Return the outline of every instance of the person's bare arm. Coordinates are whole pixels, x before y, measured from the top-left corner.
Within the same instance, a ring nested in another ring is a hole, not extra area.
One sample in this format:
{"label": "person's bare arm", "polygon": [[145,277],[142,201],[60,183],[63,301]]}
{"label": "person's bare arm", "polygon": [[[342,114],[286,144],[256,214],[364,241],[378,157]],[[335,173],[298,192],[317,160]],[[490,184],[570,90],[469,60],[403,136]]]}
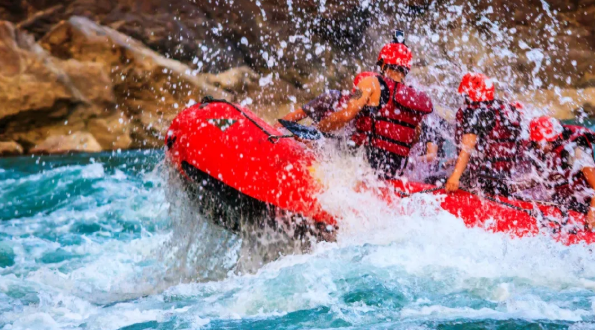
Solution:
{"label": "person's bare arm", "polygon": [[436,160],[438,153],[438,145],[432,142],[428,142],[426,145],[426,151],[425,160],[428,162],[432,162]]}
{"label": "person's bare arm", "polygon": [[473,134],[465,134],[462,138],[462,147],[457,160],[454,171],[448,180],[446,184],[446,191],[451,192],[457,191],[459,187],[460,178],[464,172],[469,161],[471,154],[474,149],[477,142],[477,135]]}
{"label": "person's bare arm", "polygon": [[[297,110],[289,113],[281,119],[293,122],[297,122],[308,117],[307,113],[302,109],[301,108]],[[279,123],[275,124],[275,127],[279,127],[283,126]]]}
{"label": "person's bare arm", "polygon": [[365,106],[371,103],[374,94],[379,94],[380,88],[379,80],[374,77],[369,77],[362,80],[351,94],[350,99],[345,109],[333,113],[320,121],[318,125],[319,130],[326,133],[340,129],[356,117],[356,116],[363,108]]}
{"label": "person's bare arm", "polygon": [[425,124],[419,124],[421,125],[417,125],[417,126],[415,129],[415,133],[414,138],[412,142],[412,145],[417,143],[420,141],[422,134],[422,130],[423,132],[422,126]]}
{"label": "person's bare arm", "polygon": [[[592,231],[595,227],[595,196],[592,197],[589,210],[587,214],[586,221],[587,227]],[[585,177],[591,188],[595,189],[595,168],[591,167],[586,167],[582,169],[582,171]]]}

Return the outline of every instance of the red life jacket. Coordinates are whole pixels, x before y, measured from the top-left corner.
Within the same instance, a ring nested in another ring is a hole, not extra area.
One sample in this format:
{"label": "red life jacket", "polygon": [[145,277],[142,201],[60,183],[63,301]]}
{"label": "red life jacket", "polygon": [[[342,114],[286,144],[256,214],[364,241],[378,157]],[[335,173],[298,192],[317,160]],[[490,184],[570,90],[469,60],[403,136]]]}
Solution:
{"label": "red life jacket", "polygon": [[416,135],[416,129],[425,115],[433,112],[433,104],[427,95],[401,83],[399,83],[372,72],[364,72],[355,77],[354,83],[355,87],[363,78],[373,76],[377,77],[382,89],[380,104],[376,107],[366,106],[356,117],[355,127],[356,131],[352,134],[351,139],[358,146],[364,145],[368,148],[377,148],[404,157],[408,156]]}
{"label": "red life jacket", "polygon": [[563,141],[552,150],[553,159],[546,160],[546,164],[550,169],[554,168],[559,170],[548,175],[548,182],[555,190],[557,197],[569,198],[577,194],[576,192],[581,191],[590,187],[582,171],[573,172],[570,163],[569,154],[566,148],[570,143],[575,143],[579,138],[584,138],[592,152],[592,142],[595,141],[595,133],[581,126],[569,125],[564,125]]}
{"label": "red life jacket", "polygon": [[[484,103],[475,105],[468,105],[467,109],[476,110],[480,108],[495,112],[495,122],[493,128],[479,139],[476,148],[479,152],[476,156],[471,158],[470,163],[471,170],[491,177],[500,178],[502,174],[509,175],[516,163],[518,155],[521,149],[520,135],[521,131],[518,110],[513,106],[499,101],[495,101],[490,103]],[[457,145],[461,144],[463,133],[464,108],[458,110],[456,117],[457,125],[455,136],[455,141]]]}

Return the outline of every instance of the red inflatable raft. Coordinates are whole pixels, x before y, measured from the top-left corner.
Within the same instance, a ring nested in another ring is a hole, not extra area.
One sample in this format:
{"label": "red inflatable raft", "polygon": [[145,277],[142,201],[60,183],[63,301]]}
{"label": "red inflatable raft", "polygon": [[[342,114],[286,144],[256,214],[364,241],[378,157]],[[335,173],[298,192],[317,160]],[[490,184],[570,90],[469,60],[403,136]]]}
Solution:
{"label": "red inflatable raft", "polygon": [[[181,112],[173,122],[166,136],[167,158],[185,179],[188,189],[211,221],[235,233],[244,230],[247,225],[256,228],[268,225],[290,229],[292,238],[300,239],[305,235],[312,235],[318,239],[332,241],[340,227],[340,219],[336,219],[325,211],[316,199],[317,194],[323,189],[311,175],[311,169],[316,161],[314,154],[301,143],[287,137],[245,108],[220,100],[206,100]],[[584,215],[574,212],[563,213],[555,206],[494,196],[481,197],[466,191],[448,194],[435,186],[419,183],[396,180],[389,182],[389,187],[379,192],[380,196],[390,203],[417,193],[443,195],[442,208],[460,218],[469,227],[481,227],[494,232],[503,232],[519,237],[545,234],[564,244],[589,243],[595,242],[595,234],[584,231]]]}

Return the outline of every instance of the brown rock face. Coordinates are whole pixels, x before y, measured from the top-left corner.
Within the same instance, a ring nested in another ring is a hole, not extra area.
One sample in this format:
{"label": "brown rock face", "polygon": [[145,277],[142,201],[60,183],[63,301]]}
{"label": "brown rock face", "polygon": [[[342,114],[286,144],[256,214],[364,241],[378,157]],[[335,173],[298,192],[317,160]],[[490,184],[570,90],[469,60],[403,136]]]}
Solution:
{"label": "brown rock face", "polygon": [[[0,127],[0,138],[19,142],[26,149],[48,136],[48,131],[42,127],[54,127],[68,120],[71,115],[79,113],[89,106],[83,94],[76,88],[63,68],[61,61],[53,58],[29,36],[17,30],[10,23],[4,22],[0,24],[0,53],[2,65],[0,71]],[[94,82],[96,77],[92,77],[89,82]]]}
{"label": "brown rock face", "polygon": [[0,110],[0,118],[16,115],[25,111],[50,111],[57,103],[62,102],[73,104],[82,103],[83,97],[79,92],[70,82],[67,76],[58,63],[50,56],[29,36],[16,30],[10,23],[2,22],[0,26],[0,77],[0,102],[3,106]]}
{"label": "brown rock face", "polygon": [[[125,114],[124,122],[129,123],[132,134],[132,147],[157,147],[162,145],[162,133],[176,114],[187,103],[208,94],[220,98],[231,98],[229,94],[211,85],[205,76],[193,74],[189,67],[176,61],[165,58],[133,39],[109,28],[100,26],[86,18],[74,17],[61,23],[40,40],[42,47],[55,57],[70,61],[91,62],[102,66],[109,75],[106,87],[115,94],[117,109]],[[118,141],[118,145],[123,145],[123,141]]]}
{"label": "brown rock face", "polygon": [[[86,18],[75,17],[59,24],[37,43],[28,35],[16,29],[9,23],[5,22],[0,25],[0,59],[3,64],[0,68],[0,103],[4,105],[0,110],[0,139],[18,141],[28,153],[34,151],[47,153],[79,150],[109,150],[133,148],[158,147],[162,145],[162,134],[173,118],[187,103],[198,101],[207,94],[219,98],[233,99],[233,94],[248,90],[258,77],[253,71],[246,67],[231,70],[220,75],[201,75],[193,73],[189,67],[176,61],[165,58],[136,41],[112,29],[100,26]],[[69,145],[76,145],[75,140],[67,140],[67,136],[77,131],[85,133],[91,147],[67,147],[63,150],[53,144],[65,142]]]}
{"label": "brown rock face", "polygon": [[516,96],[517,99],[526,104],[530,104],[537,109],[541,109],[558,118],[563,119],[572,119],[578,116],[586,115],[591,117],[595,117],[595,87],[591,87],[584,89],[573,89],[569,88],[565,89],[559,88],[555,88],[551,90],[540,90],[522,93]]}
{"label": "brown rock face", "polygon": [[98,152],[103,150],[102,148],[93,136],[87,132],[76,132],[66,135],[52,135],[29,151],[34,154],[60,154],[76,152]]}
{"label": "brown rock face", "polygon": [[23,148],[17,143],[13,141],[0,141],[0,156],[15,156],[22,155],[24,152]]}
{"label": "brown rock face", "polygon": [[87,129],[95,138],[102,148],[103,150],[128,149],[132,145],[131,130],[130,124],[124,120],[124,118],[116,114],[109,117],[97,118],[90,119],[87,124]]}

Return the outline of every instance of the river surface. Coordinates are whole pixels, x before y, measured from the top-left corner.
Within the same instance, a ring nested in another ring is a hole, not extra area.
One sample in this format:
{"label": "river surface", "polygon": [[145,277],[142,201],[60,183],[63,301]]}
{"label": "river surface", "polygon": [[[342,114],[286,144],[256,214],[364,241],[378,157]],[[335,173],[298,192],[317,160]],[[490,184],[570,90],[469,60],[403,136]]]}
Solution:
{"label": "river surface", "polygon": [[307,254],[284,256],[249,273],[240,272],[235,268],[241,244],[239,239],[203,221],[198,214],[185,210],[183,198],[178,199],[166,176],[162,151],[132,151],[89,155],[6,158],[0,160],[0,329],[331,329],[595,329],[595,258],[587,246],[561,246],[544,236],[520,239],[464,227],[456,217],[433,209],[432,202],[421,197],[407,201],[401,214],[385,208],[364,196],[342,193],[324,196],[330,206],[352,207],[357,215],[347,220],[337,243],[319,243]]}

